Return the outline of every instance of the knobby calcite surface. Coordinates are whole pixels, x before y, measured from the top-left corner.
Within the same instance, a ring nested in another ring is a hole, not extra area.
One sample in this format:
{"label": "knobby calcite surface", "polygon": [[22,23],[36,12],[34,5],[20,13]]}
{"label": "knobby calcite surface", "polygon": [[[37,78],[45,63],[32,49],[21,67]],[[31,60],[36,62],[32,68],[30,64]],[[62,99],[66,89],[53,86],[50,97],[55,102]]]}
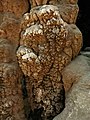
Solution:
{"label": "knobby calcite surface", "polygon": [[[54,116],[55,116],[60,113],[63,109],[65,105],[64,104],[65,96],[64,91],[64,87],[62,77],[62,71],[65,66],[79,53],[82,43],[82,37],[81,33],[75,25],[66,23],[67,19],[65,22],[60,12],[61,11],[59,7],[60,6],[50,5],[43,5],[39,6],[36,6],[31,9],[30,13],[26,13],[23,17],[21,24],[22,32],[21,31],[20,47],[18,48],[17,55],[19,64],[25,76],[28,76],[28,79],[26,80],[27,86],[28,95],[28,99],[32,114],[29,116],[33,118],[31,119],[35,119],[32,115],[33,114],[34,115],[36,111],[38,118],[36,119],[40,120],[40,119],[47,120],[52,120]],[[73,23],[75,22],[73,19]],[[71,22],[70,20],[69,23]]]}
{"label": "knobby calcite surface", "polygon": [[[31,0],[0,0],[0,120],[52,120],[54,116],[55,116],[61,112],[65,106],[65,94],[63,80],[62,71],[67,64],[76,56],[77,56],[79,52],[82,45],[82,37],[81,33],[78,29],[75,24],[77,16],[78,11],[77,0]],[[30,10],[30,13],[27,11]]]}

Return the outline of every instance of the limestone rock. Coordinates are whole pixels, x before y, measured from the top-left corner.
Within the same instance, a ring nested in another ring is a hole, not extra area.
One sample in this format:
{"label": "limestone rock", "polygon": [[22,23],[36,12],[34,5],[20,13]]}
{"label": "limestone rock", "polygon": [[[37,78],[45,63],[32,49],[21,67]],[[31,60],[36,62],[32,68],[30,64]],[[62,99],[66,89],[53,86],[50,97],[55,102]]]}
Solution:
{"label": "limestone rock", "polygon": [[3,10],[2,4],[0,0],[0,12],[4,11]]}
{"label": "limestone rock", "polygon": [[17,64],[13,63],[12,64],[6,63],[0,63],[0,92],[1,90],[0,95],[0,111],[1,111],[0,115],[0,119],[3,120],[9,119],[10,120],[10,119],[19,120],[25,120],[24,112],[24,108],[22,96],[22,90],[21,92],[22,87],[20,82],[21,82],[22,77],[22,73],[20,73],[20,72],[19,68],[20,69]]}
{"label": "limestone rock", "polygon": [[60,0],[70,4],[75,4],[79,1],[77,0]]}
{"label": "limestone rock", "polygon": [[[25,120],[27,115],[27,119],[35,119],[52,120],[52,118],[61,112],[65,106],[65,94],[64,87],[62,79],[62,71],[65,67],[74,57],[78,55],[79,52],[82,45],[82,35],[78,28],[74,25],[76,21],[78,11],[77,0],[0,0],[0,91],[1,91],[0,95],[1,99],[0,104],[0,111],[3,113],[0,113],[0,119],[3,120],[11,119],[16,120]],[[19,47],[17,53],[18,60],[16,57],[16,52],[18,45]],[[25,82],[23,87],[22,83],[25,77],[24,83]],[[27,96],[24,96],[24,92],[26,92]],[[24,14],[23,18],[20,17]],[[30,4],[32,9],[30,10]],[[29,9],[30,13],[25,13],[29,11]],[[19,62],[19,67],[18,65]]]}
{"label": "limestone rock", "polygon": [[24,108],[24,104],[22,92],[22,86],[21,82],[23,78],[23,75],[21,70],[19,66],[18,65],[16,55],[15,53],[19,43],[20,25],[20,24],[19,20],[17,20],[14,14],[8,13],[0,13],[0,47],[0,120],[25,120]]}
{"label": "limestone rock", "polygon": [[31,7],[36,7],[37,6],[49,4],[52,5],[65,4],[63,3],[68,4],[73,4],[71,5],[76,4],[77,4],[77,1],[79,0],[29,0],[29,1],[31,5]]}
{"label": "limestone rock", "polygon": [[13,49],[13,45],[8,42],[8,40],[4,39],[0,39],[0,63],[9,63],[13,61],[14,63],[16,60],[15,50]]}
{"label": "limestone rock", "polygon": [[76,20],[78,13],[79,9],[77,4],[72,4],[74,5],[70,4],[64,4],[66,3],[58,5],[61,17],[62,17],[65,22],[72,24],[76,22]]}
{"label": "limestone rock", "polygon": [[[74,84],[72,87],[72,88],[69,92],[66,97],[66,106],[62,113],[54,118],[53,120],[89,120],[90,118],[90,58],[85,57],[83,56],[79,56],[79,57],[76,61],[77,65],[75,63],[74,65],[75,67],[75,65],[78,66],[78,65],[80,66],[81,63],[81,67],[76,67],[76,68],[74,67],[76,69],[77,68],[77,73],[76,70],[75,71],[76,77],[77,77],[79,76],[78,81],[75,83]],[[80,61],[80,59],[82,59],[83,57],[83,60]],[[83,64],[84,62],[84,66]],[[85,65],[86,63],[86,67]],[[80,75],[79,73],[80,71]],[[74,78],[76,79],[78,78],[76,78]]]}
{"label": "limestone rock", "polygon": [[40,5],[46,5],[46,4],[50,5],[54,5],[58,6],[60,13],[60,14],[64,21],[71,24],[71,23],[75,23],[76,21],[76,20],[78,13],[79,9],[77,4],[77,0],[30,0],[31,6],[32,8]]}
{"label": "limestone rock", "polygon": [[80,55],[76,57],[69,65],[64,68],[62,72],[63,79],[65,91],[66,95],[67,94],[75,82],[78,82],[80,78],[86,74],[86,72],[90,70],[90,68],[88,64],[89,60],[89,58],[82,55]]}
{"label": "limestone rock", "polygon": [[2,39],[4,38],[0,39],[0,113],[1,111],[0,115],[0,119],[3,120],[9,119],[10,120],[10,119],[19,120],[25,120],[24,107],[22,92],[22,85],[21,83],[23,74],[22,73],[17,63],[16,55],[15,54],[15,50],[13,44],[12,44],[6,39]]}
{"label": "limestone rock", "polygon": [[89,47],[89,51],[81,51],[80,53],[85,56],[90,57],[90,49]]}
{"label": "limestone rock", "polygon": [[9,12],[14,13],[16,17],[20,18],[24,13],[28,11],[29,7],[29,5],[28,0],[1,0],[0,3],[0,7],[1,5],[0,10],[2,6],[3,12]]}
{"label": "limestone rock", "polygon": [[43,111],[41,114],[41,118],[44,120],[50,120],[56,115],[61,112],[64,107],[64,101],[65,97],[64,95],[64,91],[61,73],[63,69],[79,52],[82,45],[82,35],[81,33],[76,26],[72,24],[70,25],[68,24],[61,18],[59,9],[57,6],[49,5],[44,5],[42,6],[38,6],[31,9],[30,13],[26,13],[23,18],[21,23],[22,33],[21,32],[20,47],[18,48],[17,55],[19,64],[25,76],[28,76],[29,78],[27,83],[30,88],[27,87],[28,92],[29,96],[30,105],[33,112],[34,114],[34,110],[38,110],[43,109]]}
{"label": "limestone rock", "polygon": [[17,47],[19,43],[19,39],[20,29],[21,31],[20,26],[20,21],[19,20],[15,18],[13,14],[5,13],[7,14],[3,14],[2,21],[2,22],[0,26],[0,38],[4,38],[9,40],[8,41],[12,42],[10,43],[14,45],[14,47]]}
{"label": "limestone rock", "polygon": [[[61,77],[60,70],[64,67],[63,64],[64,60],[66,65],[69,58],[66,54],[62,52],[65,42],[64,41],[66,40],[65,37],[67,33],[66,32],[63,20],[60,18],[58,8],[54,6],[48,6],[45,5],[37,9],[36,7],[30,14],[31,15],[27,14],[24,17],[25,20],[22,22],[22,26],[24,26],[20,42],[20,46],[17,52],[18,60],[19,60],[19,64],[22,70],[26,76],[28,75],[30,79],[29,80],[28,85],[29,83],[33,91],[32,96],[31,95],[29,95],[31,100],[31,96],[33,100],[31,105],[31,103],[30,102],[31,108],[32,110],[36,109],[43,108],[42,118],[45,119],[52,119],[52,117],[59,113],[63,108],[64,106],[64,92],[63,85]],[[30,18],[32,14],[33,15],[34,11],[38,18],[35,19],[34,16],[32,19]],[[60,57],[59,55],[60,51],[63,55],[63,58],[60,54]],[[29,26],[27,27],[28,24],[25,24],[29,22]],[[61,66],[63,66],[58,68],[59,64]],[[60,40],[60,36],[61,38],[61,42],[59,42]],[[27,93],[30,94],[30,91]],[[40,20],[38,19],[39,17],[40,19]],[[36,23],[35,21],[37,19]],[[33,95],[33,93],[34,94],[34,98]],[[56,111],[53,110],[56,109]],[[31,23],[33,23],[34,21],[34,24]],[[51,8],[51,12],[50,10]],[[48,11],[48,15],[47,13]],[[55,27],[56,25],[56,29]]]}

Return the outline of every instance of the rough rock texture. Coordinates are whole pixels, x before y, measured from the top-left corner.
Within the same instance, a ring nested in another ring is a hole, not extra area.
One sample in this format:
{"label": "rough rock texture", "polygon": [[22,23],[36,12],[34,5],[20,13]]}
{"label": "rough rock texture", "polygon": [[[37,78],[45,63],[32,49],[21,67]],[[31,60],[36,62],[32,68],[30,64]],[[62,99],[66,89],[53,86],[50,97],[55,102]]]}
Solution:
{"label": "rough rock texture", "polygon": [[[41,120],[39,119],[48,120],[52,120],[52,118],[61,112],[65,106],[65,94],[64,87],[62,79],[62,71],[65,66],[76,56],[77,56],[79,52],[82,45],[82,37],[81,33],[75,25],[76,20],[78,11],[77,0],[29,0],[0,0],[0,120],[23,120],[27,119],[30,120]],[[25,13],[29,11],[30,10],[30,13]],[[17,51],[17,57],[15,56]],[[23,13],[24,15],[22,19]],[[30,7],[32,8],[31,11]]]}
{"label": "rough rock texture", "polygon": [[16,63],[8,64],[10,63],[0,63],[0,119],[3,120],[25,120],[24,112],[24,108],[22,94],[21,88],[22,89],[21,83],[22,77],[22,73],[19,72],[18,74],[18,71],[19,69]]}
{"label": "rough rock texture", "polygon": [[76,22],[77,14],[78,16],[78,11],[79,9],[77,4],[77,0],[30,0],[31,6],[32,8],[38,6],[39,5],[43,5],[47,4],[54,5],[58,6],[60,10],[60,14],[64,21],[68,23],[75,23]]}
{"label": "rough rock texture", "polygon": [[[25,119],[24,109],[24,105],[22,93],[22,86],[21,81],[22,83],[23,76],[22,72],[18,64],[16,56],[16,50],[19,44],[20,25],[20,22],[13,13],[2,13],[1,11],[0,16],[0,120],[25,120],[26,118]],[[2,2],[1,0],[0,2]]]}
{"label": "rough rock texture", "polygon": [[[80,55],[74,59],[68,66],[66,66],[62,72],[63,79],[65,91],[66,95],[67,94],[75,82],[78,82],[81,78],[83,76],[90,70],[90,66],[87,64],[89,64],[89,60],[88,57],[83,56],[83,55]],[[84,56],[86,52],[83,52],[84,53]],[[90,57],[90,53],[89,51],[89,55]],[[86,55],[87,56],[87,53]]]}
{"label": "rough rock texture", "polygon": [[[29,80],[28,84],[29,84],[28,92],[30,99],[32,98],[30,105],[32,110],[34,111],[36,109],[43,109],[42,118],[45,119],[52,119],[52,117],[59,113],[64,107],[64,90],[60,72],[62,68],[60,66],[64,67],[63,64],[64,60],[65,61],[67,65],[67,62],[69,57],[64,53],[62,51],[63,48],[65,43],[66,35],[67,34],[65,29],[64,26],[63,20],[60,18],[57,7],[53,6],[45,6],[38,8],[39,10],[36,8],[32,12],[30,16],[33,15],[33,12],[37,13],[38,19],[36,16],[37,21],[32,25],[32,21],[33,23],[35,21],[34,17],[31,22],[30,20],[32,19],[27,19],[29,20],[24,22],[30,22],[29,25],[29,27],[24,30],[26,31],[22,31],[22,34],[20,42],[20,46],[17,52],[18,60],[19,60],[19,64],[21,68],[25,75],[29,76]],[[59,55],[59,54],[61,51],[64,56],[63,58],[61,55]],[[50,11],[51,8],[51,12],[47,14],[47,13],[46,12],[46,11]],[[60,38],[62,36],[61,43],[59,42]],[[24,16],[26,20],[27,16],[28,18],[27,14]],[[22,26],[25,25],[23,20]],[[44,17],[43,19],[43,17],[46,13],[46,18]],[[39,17],[42,20],[38,20]],[[27,27],[27,23],[26,26],[24,27]],[[55,11],[56,13],[56,14],[54,13]],[[61,63],[61,64],[58,63],[62,62]],[[62,27],[61,29],[59,28]],[[55,27],[56,25],[56,29]],[[65,57],[66,55],[66,59]]]}
{"label": "rough rock texture", "polygon": [[[69,92],[66,97],[66,106],[62,113],[53,119],[54,120],[89,120],[90,118],[90,58],[82,56],[80,56],[74,61],[73,62],[74,67],[76,64],[76,66],[80,65],[81,63],[81,67],[78,68],[77,66],[78,72],[77,70],[77,72],[75,71],[74,70],[72,71],[76,73],[73,73],[77,75],[75,76],[78,77],[73,79],[76,80],[78,79],[76,78],[78,78],[79,81],[78,81],[74,84],[72,88]],[[72,64],[71,62],[71,67],[73,68]],[[78,73],[79,71],[80,73],[80,74]],[[83,65],[84,62],[84,67]],[[83,61],[82,59],[83,57]],[[85,65],[86,63],[86,67]]]}
{"label": "rough rock texture", "polygon": [[18,18],[22,17],[23,14],[28,11],[29,7],[29,5],[28,0],[0,0],[0,12],[5,12],[6,13],[7,12],[14,13],[17,18],[18,16]]}
{"label": "rough rock texture", "polygon": [[[62,0],[60,5],[63,6],[62,8],[58,5],[58,2],[55,2],[57,6],[50,5],[37,6],[39,5],[43,5],[38,1],[36,0],[36,4],[35,7],[32,3],[32,8],[30,12],[31,13],[26,13],[23,17],[21,24],[22,32],[21,31],[20,47],[18,48],[17,55],[19,64],[23,72],[28,78],[26,81],[27,88],[29,100],[30,107],[33,115],[35,111],[39,111],[38,116],[41,114],[41,118],[37,118],[39,119],[48,120],[52,120],[53,117],[61,112],[64,107],[64,102],[65,98],[64,93],[64,87],[62,79],[62,71],[65,66],[76,56],[77,56],[79,52],[82,45],[82,34],[74,24],[66,24],[69,23],[75,23],[77,12],[73,12],[73,6],[74,5],[76,6],[76,3],[71,7],[68,1],[64,3],[64,7],[62,4]],[[68,10],[68,14],[64,15],[65,10],[67,12]],[[74,17],[68,15],[72,14],[73,13]],[[54,4],[53,2],[51,3],[47,3],[50,4]],[[74,9],[77,10],[75,7]],[[66,8],[66,10],[63,9]]]}
{"label": "rough rock texture", "polygon": [[10,13],[5,13],[4,15],[3,13],[2,19],[2,23],[0,25],[0,38],[8,39],[8,43],[9,42],[13,45],[15,49],[18,47],[19,43],[19,39],[20,35],[19,37],[20,33],[20,29],[21,31],[20,26],[20,21],[19,20],[15,18],[14,14]]}

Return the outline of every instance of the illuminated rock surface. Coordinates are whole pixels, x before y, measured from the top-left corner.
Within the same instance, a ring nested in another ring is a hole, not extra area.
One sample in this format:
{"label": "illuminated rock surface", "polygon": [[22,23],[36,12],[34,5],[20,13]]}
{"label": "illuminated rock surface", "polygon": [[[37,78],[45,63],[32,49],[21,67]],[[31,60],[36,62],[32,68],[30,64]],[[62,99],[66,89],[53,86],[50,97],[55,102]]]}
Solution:
{"label": "illuminated rock surface", "polygon": [[7,12],[14,13],[17,18],[18,16],[18,18],[22,17],[23,14],[28,11],[29,7],[29,5],[28,0],[0,0],[0,12],[5,12],[6,13]]}
{"label": "illuminated rock surface", "polygon": [[15,53],[19,43],[20,25],[20,21],[16,19],[15,15],[12,13],[0,13],[0,47],[0,120],[25,120],[26,118],[25,119],[24,109],[24,105],[22,93],[22,86],[21,82],[23,78],[22,75],[23,77],[22,71],[21,71],[17,61],[16,55]]}
{"label": "illuminated rock surface", "polygon": [[65,66],[79,53],[82,43],[82,37],[81,33],[75,25],[70,25],[63,21],[62,17],[61,19],[59,8],[57,6],[49,5],[44,5],[39,7],[36,7],[32,8],[30,12],[25,14],[21,23],[22,33],[21,31],[20,47],[18,48],[17,55],[19,63],[20,66],[24,74],[29,77],[27,81],[26,82],[28,85],[27,89],[28,91],[29,100],[31,109],[34,113],[34,110],[38,110],[42,109],[41,118],[46,120],[48,119],[49,120],[61,112],[64,107],[64,102],[65,98],[64,93],[64,87],[62,79],[62,71]]}
{"label": "illuminated rock surface", "polygon": [[[49,0],[51,1],[43,0],[1,0],[0,3],[0,119],[3,120],[27,120],[25,119],[32,120],[52,120],[52,118],[61,112],[65,106],[65,93],[63,81],[63,76],[62,71],[71,61],[73,59],[77,56],[81,48],[82,44],[82,35],[78,28],[77,28],[75,24],[78,12],[77,0]],[[26,13],[30,11],[30,13]]]}
{"label": "illuminated rock surface", "polygon": [[[79,56],[73,61],[72,62],[70,65],[65,68],[69,73],[72,67],[72,70],[72,75],[68,75],[71,76],[69,77],[74,76],[72,77],[74,81],[74,86],[73,84],[71,90],[67,93],[66,98],[66,106],[62,113],[55,117],[53,120],[89,120],[90,118],[90,58],[88,57],[86,57],[81,55]],[[68,79],[66,79],[67,82],[69,80],[70,83],[70,80]],[[77,72],[76,69],[73,69],[74,68],[77,68]],[[64,81],[65,83],[65,78],[64,77]]]}

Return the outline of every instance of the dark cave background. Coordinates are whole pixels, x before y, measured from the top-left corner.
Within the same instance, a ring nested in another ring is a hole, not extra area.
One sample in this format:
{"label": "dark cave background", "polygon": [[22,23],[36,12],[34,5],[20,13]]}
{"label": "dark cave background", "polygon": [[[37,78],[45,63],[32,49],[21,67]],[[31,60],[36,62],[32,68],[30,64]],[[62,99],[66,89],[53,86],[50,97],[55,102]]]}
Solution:
{"label": "dark cave background", "polygon": [[76,24],[81,31],[83,36],[83,45],[82,49],[83,51],[86,47],[90,47],[90,0],[78,0],[79,12],[77,19]]}

